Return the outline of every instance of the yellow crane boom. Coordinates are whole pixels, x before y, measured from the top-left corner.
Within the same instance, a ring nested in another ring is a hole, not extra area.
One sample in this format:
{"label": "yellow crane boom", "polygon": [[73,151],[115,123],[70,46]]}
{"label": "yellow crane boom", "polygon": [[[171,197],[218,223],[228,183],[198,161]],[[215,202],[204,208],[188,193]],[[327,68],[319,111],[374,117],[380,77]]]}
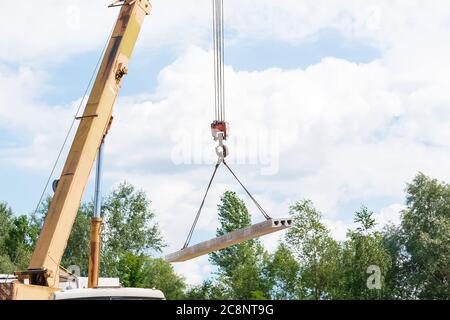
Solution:
{"label": "yellow crane boom", "polygon": [[83,115],[79,118],[80,122],[60,178],[46,218],[34,251],[28,270],[19,274],[19,279],[29,278],[29,285],[17,283],[13,295],[13,299],[30,298],[45,298],[59,286],[60,264],[80,203],[87,182],[99,147],[111,124],[113,106],[121,85],[122,78],[127,72],[127,67],[145,16],[150,13],[151,6],[148,0],[124,0],[114,2],[122,6],[91,92]]}

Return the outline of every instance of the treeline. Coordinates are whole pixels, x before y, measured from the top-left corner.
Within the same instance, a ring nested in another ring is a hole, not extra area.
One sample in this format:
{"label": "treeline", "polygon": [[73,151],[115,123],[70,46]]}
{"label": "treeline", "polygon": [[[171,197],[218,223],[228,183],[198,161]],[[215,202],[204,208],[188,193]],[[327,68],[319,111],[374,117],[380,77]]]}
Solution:
{"label": "treeline", "polygon": [[[186,285],[183,278],[175,274],[171,265],[160,259],[152,257],[161,252],[165,245],[161,235],[148,199],[145,193],[136,189],[128,183],[122,183],[103,200],[102,209],[103,222],[100,273],[100,277],[119,277],[122,286],[131,287],[157,288],[163,291],[168,299],[184,299]],[[26,270],[50,204],[52,198],[48,198],[41,206],[36,214],[15,216],[10,208],[5,204],[0,204],[0,273],[10,274],[14,271]],[[90,233],[90,223],[93,210],[93,202],[81,204],[61,263],[65,267],[74,265],[80,268],[81,276],[87,276],[89,259]]]}
{"label": "treeline", "polygon": [[[155,257],[165,246],[148,199],[145,193],[124,182],[105,199],[102,208],[104,222],[101,258],[101,276],[119,277],[123,286],[157,288],[163,291],[168,299],[450,299],[450,186],[419,173],[406,189],[406,208],[401,214],[401,224],[397,226],[387,226],[381,231],[377,230],[373,212],[364,206],[354,214],[355,229],[348,231],[346,241],[335,241],[324,223],[320,212],[307,199],[291,205],[290,212],[294,223],[273,253],[269,253],[258,239],[253,240],[210,254],[209,261],[218,269],[199,286],[188,286],[183,278],[176,274],[171,265]],[[16,217],[6,204],[0,204],[0,273],[10,273],[15,270],[25,270],[30,258],[50,201],[49,198],[36,215]],[[82,275],[86,275],[88,262],[90,217],[93,209],[91,203],[81,206],[62,262],[63,266],[80,265]],[[251,224],[251,219],[245,204],[232,192],[225,192],[218,207],[220,227],[217,231],[218,236]]]}

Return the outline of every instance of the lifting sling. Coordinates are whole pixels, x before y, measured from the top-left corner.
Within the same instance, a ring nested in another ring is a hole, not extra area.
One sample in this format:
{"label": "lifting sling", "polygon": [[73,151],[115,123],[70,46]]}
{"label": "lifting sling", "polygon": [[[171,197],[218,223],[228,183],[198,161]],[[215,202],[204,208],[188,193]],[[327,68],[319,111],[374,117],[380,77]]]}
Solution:
{"label": "lifting sling", "polygon": [[227,147],[224,143],[228,136],[228,124],[225,120],[225,106],[224,73],[224,39],[223,6],[223,0],[213,0],[213,43],[214,65],[215,110],[215,119],[211,125],[211,132],[215,141],[218,141],[218,145],[216,148],[216,152],[218,159],[197,213],[182,250],[188,247],[206,199],[218,169],[222,163],[242,187],[266,219],[267,220],[272,219],[265,211],[239,179],[224,159],[230,154]]}

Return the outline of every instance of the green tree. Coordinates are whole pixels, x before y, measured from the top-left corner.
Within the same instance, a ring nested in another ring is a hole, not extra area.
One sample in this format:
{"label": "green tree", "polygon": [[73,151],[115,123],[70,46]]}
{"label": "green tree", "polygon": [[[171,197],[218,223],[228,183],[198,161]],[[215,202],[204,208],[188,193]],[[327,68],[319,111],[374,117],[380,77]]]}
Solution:
{"label": "green tree", "polygon": [[171,265],[160,258],[156,259],[145,256],[141,254],[137,255],[129,252],[121,255],[117,267],[118,272],[121,280],[121,284],[126,287],[150,288],[154,288],[162,291],[167,299],[174,300],[182,299],[185,297],[184,290],[186,286],[183,278],[177,275],[174,271]]}
{"label": "green tree", "polygon": [[391,267],[386,273],[385,282],[385,295],[387,299],[393,299],[397,300],[404,299],[409,299],[413,298],[414,286],[410,283],[408,270],[405,266],[405,264],[409,259],[409,255],[404,246],[404,238],[402,232],[401,226],[388,225],[383,232],[383,245],[385,249],[389,254]]}
{"label": "green tree", "polygon": [[9,274],[15,271],[16,267],[12,262],[9,256],[6,243],[9,232],[12,227],[13,213],[6,203],[0,201],[0,273]]}
{"label": "green tree", "polygon": [[73,265],[80,267],[80,272],[81,276],[87,276],[88,274],[90,247],[90,232],[91,218],[93,214],[93,203],[89,201],[89,203],[81,205],[79,209],[62,259],[62,265],[66,267]]}
{"label": "green tree", "polygon": [[185,291],[186,286],[184,278],[181,277],[176,274],[171,264],[167,263],[162,259],[157,259],[147,258],[145,262],[143,270],[143,287],[150,288],[155,288],[160,290],[165,294],[166,299],[173,300],[177,300],[185,298],[184,289]]}
{"label": "green tree", "polygon": [[0,274],[12,274],[13,272],[18,270],[18,268],[13,263],[7,254],[3,254],[1,255],[0,256]]}
{"label": "green tree", "polygon": [[[389,273],[392,261],[383,241],[383,235],[375,230],[375,220],[373,217],[373,212],[364,207],[355,213],[354,222],[358,224],[357,229],[348,231],[348,238],[343,245],[343,249],[342,258],[340,262],[340,290],[336,293],[335,298],[348,299],[383,299],[387,297],[389,289],[386,284],[386,277]],[[373,274],[374,277],[372,286],[368,287],[368,281]],[[376,268],[375,273],[371,268]]]}
{"label": "green tree", "polygon": [[[185,286],[184,279],[175,274],[171,266],[162,260],[148,257],[151,253],[161,251],[163,242],[157,225],[154,221],[155,215],[150,206],[150,202],[143,191],[138,191],[131,185],[127,183],[122,183],[107,196],[102,206],[103,227],[101,257],[101,276],[119,277],[122,285],[128,287],[156,288],[162,290],[168,299],[180,299],[184,297],[183,292]],[[76,265],[80,267],[82,276],[87,276],[88,271],[90,239],[90,226],[94,208],[93,203],[89,202],[81,205],[77,215],[68,241],[62,261],[63,266]],[[39,208],[38,213],[32,216],[33,225],[39,230],[42,226],[52,199],[48,196]],[[8,265],[8,261],[0,259],[0,265]]]}
{"label": "green tree", "polygon": [[[80,276],[88,276],[88,270],[90,246],[90,223],[93,212],[93,202],[81,204],[76,217],[62,258],[61,265],[65,267],[73,265],[80,267]],[[36,212],[32,213],[30,219],[33,227],[34,237],[36,240],[43,225],[49,209],[52,199],[50,195],[43,200]]]}
{"label": "green tree", "polygon": [[271,258],[268,268],[272,287],[271,294],[272,299],[281,300],[293,300],[305,296],[305,292],[300,292],[301,288],[299,278],[300,280],[300,266],[286,244],[280,243],[277,249]]}
{"label": "green tree", "polygon": [[296,202],[290,209],[290,213],[293,218],[293,225],[286,234],[286,241],[300,265],[300,280],[301,287],[299,291],[305,295],[297,298],[316,299],[332,299],[337,286],[339,265],[339,261],[341,252],[339,244],[332,238],[329,231],[323,223],[321,213],[314,208],[312,202],[308,200]]}
{"label": "green tree", "polygon": [[187,291],[185,295],[185,299],[196,300],[227,300],[232,298],[227,287],[225,287],[224,282],[216,279],[215,281],[209,279],[204,281],[201,285],[191,286]]}
{"label": "green tree", "polygon": [[365,235],[370,234],[373,230],[376,224],[375,220],[373,217],[373,212],[369,210],[368,209],[367,207],[363,206],[360,211],[359,209],[355,214],[354,222],[360,225],[356,228],[357,235],[358,234],[362,235],[367,234]]}
{"label": "green tree", "polygon": [[0,255],[2,255],[7,254],[6,250],[5,241],[7,235],[12,225],[12,221],[13,213],[12,211],[5,202],[0,202]]}
{"label": "green tree", "polygon": [[125,287],[143,287],[144,274],[143,274],[146,257],[143,254],[137,255],[130,252],[123,252],[117,257],[117,261],[114,269],[117,273],[111,276],[119,277],[121,285]]}
{"label": "green tree", "polygon": [[6,247],[6,251],[10,259],[17,271],[27,269],[32,255],[37,236],[36,228],[30,219],[26,215],[23,215],[12,218],[12,224],[9,229],[4,244]]}
{"label": "green tree", "polygon": [[[238,299],[256,299],[269,298],[270,284],[266,276],[269,256],[261,244],[258,240],[250,240],[210,254],[210,259],[211,263],[218,267],[218,278],[228,290],[228,294],[231,298]],[[247,209],[242,200],[238,198],[234,192],[226,191],[221,198],[221,202],[218,206],[218,213],[220,225],[217,231],[217,236],[221,236],[235,230],[250,226],[251,224],[251,219]]]}
{"label": "green tree", "polygon": [[409,257],[404,263],[404,267],[407,271],[407,280],[411,287],[411,296],[423,299],[450,299],[450,185],[428,177],[420,172],[411,183],[407,185],[407,195],[406,199],[407,209],[402,212],[403,216],[401,226],[401,239],[403,246]]}
{"label": "green tree", "polygon": [[[102,213],[104,221],[104,226],[102,235],[101,266],[101,274],[104,276],[118,276],[122,278],[121,270],[118,266],[120,261],[131,259],[130,253],[136,258],[148,256],[153,252],[159,252],[164,245],[157,224],[154,222],[155,214],[150,207],[150,202],[144,192],[137,190],[130,184],[125,182],[119,185],[105,200],[102,206]],[[143,260],[139,263],[143,264]]]}
{"label": "green tree", "polygon": [[5,273],[10,274],[15,271],[21,271],[27,268],[33,252],[35,242],[38,235],[39,229],[27,215],[15,216],[13,212],[6,203],[0,203],[0,273]]}

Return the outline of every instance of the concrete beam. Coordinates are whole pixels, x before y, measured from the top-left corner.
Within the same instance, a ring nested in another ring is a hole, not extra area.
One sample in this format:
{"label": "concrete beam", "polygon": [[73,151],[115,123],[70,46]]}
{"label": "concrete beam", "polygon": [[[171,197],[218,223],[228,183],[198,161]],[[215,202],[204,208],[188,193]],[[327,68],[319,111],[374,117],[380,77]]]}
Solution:
{"label": "concrete beam", "polygon": [[225,235],[209,240],[170,254],[165,257],[166,261],[171,263],[176,262],[181,262],[193,259],[200,256],[229,247],[236,244],[282,230],[292,226],[292,218],[279,218],[277,219],[272,219],[241,229],[236,230]]}

